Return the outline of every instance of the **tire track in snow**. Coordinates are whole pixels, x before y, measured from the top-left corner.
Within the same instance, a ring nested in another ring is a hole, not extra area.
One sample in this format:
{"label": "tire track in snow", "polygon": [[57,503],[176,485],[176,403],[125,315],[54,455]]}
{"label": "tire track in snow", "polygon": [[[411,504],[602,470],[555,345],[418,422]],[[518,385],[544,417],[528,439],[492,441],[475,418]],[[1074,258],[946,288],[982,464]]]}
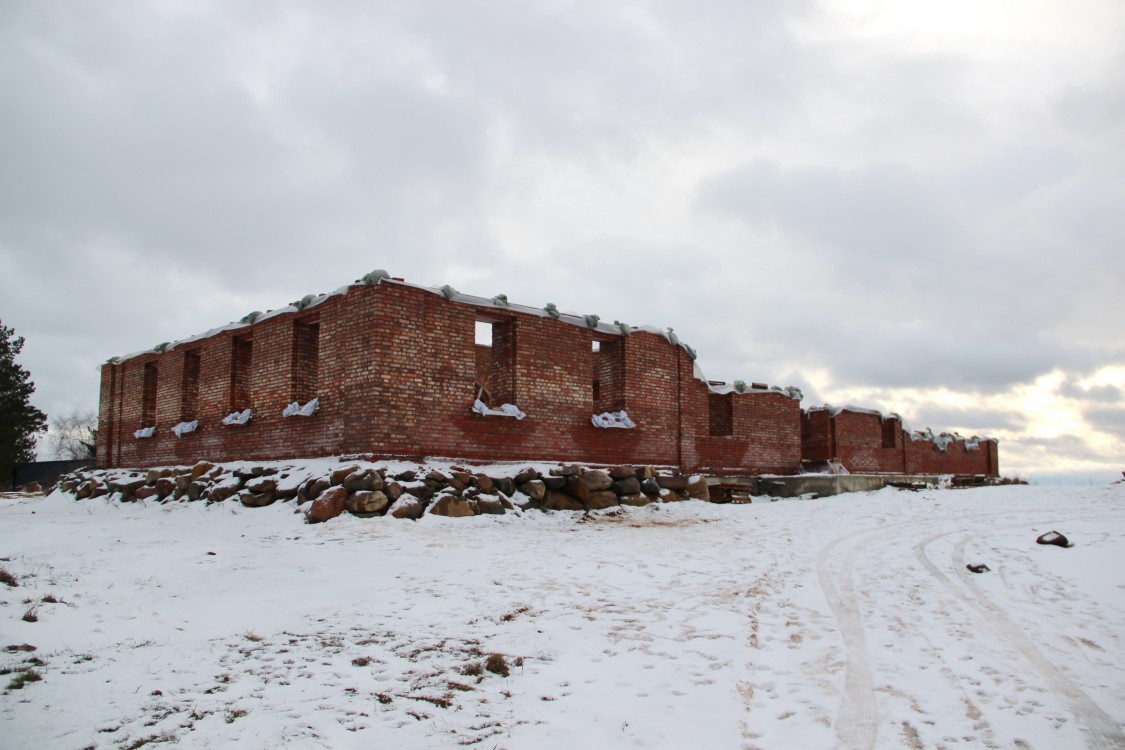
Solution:
{"label": "tire track in snow", "polygon": [[[1069,710],[1084,726],[1093,748],[1112,750],[1125,748],[1125,735],[1118,724],[1109,716],[1079,687],[1045,656],[1027,635],[977,584],[966,571],[964,549],[970,539],[967,535],[954,546],[952,562],[961,585],[959,586],[937,567],[926,553],[926,548],[935,541],[965,531],[959,530],[930,536],[914,546],[915,557],[931,575],[935,578],[952,594],[979,613],[1034,667],[1041,673],[1052,690],[1061,697]],[[1034,525],[1031,521],[1023,519],[1016,526]],[[1067,519],[1071,521],[1092,519]]]}
{"label": "tire track in snow", "polygon": [[862,617],[854,589],[854,566],[859,552],[867,548],[867,544],[855,544],[845,549],[843,560],[834,573],[829,565],[830,559],[837,548],[863,538],[885,534],[907,524],[901,523],[872,529],[866,529],[851,533],[832,541],[821,550],[817,558],[817,573],[818,581],[839,626],[846,651],[844,689],[834,724],[837,740],[840,746],[857,750],[873,750],[878,734],[877,706]]}

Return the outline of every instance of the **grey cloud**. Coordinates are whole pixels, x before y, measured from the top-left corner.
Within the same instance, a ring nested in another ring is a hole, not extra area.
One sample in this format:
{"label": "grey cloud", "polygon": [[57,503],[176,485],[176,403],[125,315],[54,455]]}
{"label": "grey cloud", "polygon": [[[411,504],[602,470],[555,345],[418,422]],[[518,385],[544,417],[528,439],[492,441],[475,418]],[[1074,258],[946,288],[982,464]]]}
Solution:
{"label": "grey cloud", "polygon": [[1125,441],[1125,406],[1101,406],[1084,410],[1083,415],[1085,421],[1097,430],[1114,436],[1120,440]]}

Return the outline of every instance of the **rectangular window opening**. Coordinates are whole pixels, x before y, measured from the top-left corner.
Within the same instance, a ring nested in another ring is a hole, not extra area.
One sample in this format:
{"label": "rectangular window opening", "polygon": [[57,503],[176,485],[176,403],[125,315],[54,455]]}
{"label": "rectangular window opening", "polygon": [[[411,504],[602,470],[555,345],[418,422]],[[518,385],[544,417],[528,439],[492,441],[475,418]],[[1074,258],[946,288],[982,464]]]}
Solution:
{"label": "rectangular window opening", "polygon": [[232,338],[231,373],[230,406],[231,411],[241,411],[251,408],[251,379],[253,363],[253,344],[251,335]]}
{"label": "rectangular window opening", "polygon": [[145,428],[154,426],[156,422],[157,386],[158,369],[156,363],[149,363],[144,365],[142,390],[141,427]]}
{"label": "rectangular window opening", "polygon": [[515,382],[516,320],[476,320],[475,335],[475,398],[482,401],[490,408],[497,408],[506,403],[516,404]]}
{"label": "rectangular window opening", "polygon": [[592,387],[591,392],[594,414],[612,413],[626,409],[625,391],[624,342],[621,338],[611,340],[594,340],[592,344]]}
{"label": "rectangular window opening", "polygon": [[893,449],[897,447],[897,436],[901,429],[898,419],[889,418],[882,421],[882,448],[887,449]]}
{"label": "rectangular window opening", "polygon": [[291,400],[305,404],[318,396],[320,324],[318,320],[294,321],[292,369]]}
{"label": "rectangular window opening", "polygon": [[199,349],[184,351],[181,396],[180,422],[188,422],[196,420],[198,415],[199,382],[201,367],[201,353]]}
{"label": "rectangular window opening", "polygon": [[711,436],[733,436],[733,393],[722,394],[708,393],[709,419],[709,432]]}

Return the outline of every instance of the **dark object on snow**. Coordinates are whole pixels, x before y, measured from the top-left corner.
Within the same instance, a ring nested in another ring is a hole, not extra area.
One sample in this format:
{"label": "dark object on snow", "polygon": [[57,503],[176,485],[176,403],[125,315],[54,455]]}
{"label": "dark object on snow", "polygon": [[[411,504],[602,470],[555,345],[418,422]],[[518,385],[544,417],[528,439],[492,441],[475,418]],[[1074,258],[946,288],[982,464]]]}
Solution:
{"label": "dark object on snow", "polygon": [[907,490],[916,492],[928,488],[925,483],[898,481],[888,482],[888,485],[897,489]]}
{"label": "dark object on snow", "polygon": [[1074,545],[1062,534],[1053,530],[1040,535],[1036,540],[1038,544],[1059,546],[1066,548]]}
{"label": "dark object on snow", "polygon": [[971,572],[980,574],[978,573],[990,572],[990,568],[985,564],[980,563],[976,564],[970,564],[966,565],[967,569]]}

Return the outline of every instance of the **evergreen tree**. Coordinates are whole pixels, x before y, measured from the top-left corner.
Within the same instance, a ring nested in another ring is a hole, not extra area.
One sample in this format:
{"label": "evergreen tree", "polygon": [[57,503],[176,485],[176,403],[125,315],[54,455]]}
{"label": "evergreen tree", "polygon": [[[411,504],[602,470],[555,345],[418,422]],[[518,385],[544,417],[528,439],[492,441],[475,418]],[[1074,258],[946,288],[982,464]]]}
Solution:
{"label": "evergreen tree", "polygon": [[35,457],[36,435],[46,429],[47,416],[31,404],[29,400],[35,389],[28,372],[14,360],[22,349],[25,339],[14,336],[14,330],[5,326],[0,321],[0,485],[6,486],[10,481],[15,464],[32,461]]}

